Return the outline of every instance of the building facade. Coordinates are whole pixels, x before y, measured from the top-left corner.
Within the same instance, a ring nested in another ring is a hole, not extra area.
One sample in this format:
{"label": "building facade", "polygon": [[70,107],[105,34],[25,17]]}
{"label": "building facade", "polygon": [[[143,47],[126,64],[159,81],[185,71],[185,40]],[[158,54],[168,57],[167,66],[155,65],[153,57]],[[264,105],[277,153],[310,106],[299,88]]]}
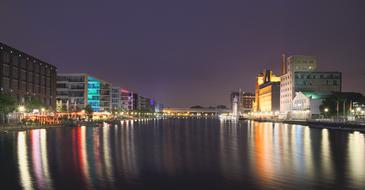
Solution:
{"label": "building facade", "polygon": [[154,112],[155,110],[155,100],[153,100],[153,99],[142,96],[138,96],[138,103],[137,110],[149,112]]}
{"label": "building facade", "polygon": [[57,100],[62,108],[63,111],[78,111],[84,108],[85,106],[90,105],[95,112],[107,111],[111,111],[112,107],[112,89],[111,84],[105,81],[96,78],[87,74],[83,73],[69,73],[65,74],[59,74],[57,77]]}
{"label": "building facade", "polygon": [[251,112],[253,109],[253,104],[255,100],[255,95],[252,93],[247,92],[243,92],[241,96],[242,96],[240,103],[240,107],[242,108],[243,113]]}
{"label": "building facade", "polygon": [[300,56],[291,56],[287,58],[286,59],[285,55],[282,61],[282,71],[280,91],[280,111],[283,113],[287,113],[291,111],[292,109],[292,101],[295,95],[295,75],[294,77],[295,72],[312,72],[316,70],[317,66],[317,61],[315,57],[313,56],[302,56],[298,55]]}
{"label": "building facade", "polygon": [[304,92],[306,93],[300,92],[296,92],[296,94],[293,100],[292,111],[290,114],[290,118],[292,119],[299,120],[304,120],[309,119],[313,117],[317,117],[318,118],[321,112],[320,111],[320,107],[324,99],[331,95],[331,93],[310,92]]}
{"label": "building facade", "polygon": [[291,56],[282,60],[282,71],[280,91],[280,112],[286,115],[293,111],[293,100],[297,92],[317,92],[322,93],[337,92],[341,92],[342,80],[342,76],[340,72],[323,72],[317,71],[317,59],[313,56]]}
{"label": "building facade", "polygon": [[280,77],[274,75],[272,71],[271,70],[267,70],[264,72],[260,73],[257,77],[255,94],[254,111],[257,112],[275,112],[279,111],[280,107]]}
{"label": "building facade", "polygon": [[111,90],[111,104],[112,110],[118,110],[122,108],[122,100],[121,96],[120,87],[113,86]]}
{"label": "building facade", "polygon": [[237,98],[237,112],[240,114],[251,112],[253,109],[253,104],[255,99],[255,95],[253,93],[238,91],[233,91],[235,92],[231,92],[231,96],[230,98],[231,104],[231,108],[233,108],[233,102],[234,98]]}
{"label": "building facade", "polygon": [[133,93],[129,91],[126,89],[120,89],[121,97],[121,105],[122,109],[126,111],[130,111],[133,110]]}
{"label": "building facade", "polygon": [[139,110],[140,106],[140,99],[138,93],[132,92],[131,91],[132,106],[132,110]]}
{"label": "building facade", "polygon": [[295,92],[299,92],[300,91],[304,92],[308,91],[319,92],[341,92],[342,82],[342,76],[341,72],[318,72],[314,71],[316,72],[295,72],[294,75],[294,86]]}
{"label": "building facade", "polygon": [[56,105],[56,85],[57,67],[40,60],[21,51],[4,44],[0,42],[0,93],[8,94],[16,98],[18,104],[24,104],[28,101],[35,99],[40,101],[47,107],[55,109]]}

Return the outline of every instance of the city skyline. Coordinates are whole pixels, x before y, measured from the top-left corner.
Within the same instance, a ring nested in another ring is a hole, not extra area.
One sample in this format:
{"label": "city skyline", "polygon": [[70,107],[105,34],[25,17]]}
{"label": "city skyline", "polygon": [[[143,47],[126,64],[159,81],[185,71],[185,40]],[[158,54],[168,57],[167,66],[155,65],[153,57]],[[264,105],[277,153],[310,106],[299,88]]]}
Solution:
{"label": "city skyline", "polygon": [[59,72],[85,72],[153,98],[157,99],[172,107],[187,107],[197,104],[205,106],[222,104],[229,105],[229,92],[240,87],[245,91],[254,92],[255,75],[267,68],[279,74],[281,54],[294,55],[312,55],[317,57],[320,70],[339,71],[343,74],[343,91],[354,91],[365,93],[365,87],[361,82],[365,77],[365,65],[360,62],[365,59],[362,51],[365,45],[363,35],[365,27],[361,20],[365,15],[361,9],[363,2],[348,2],[332,1],[330,6],[325,2],[309,1],[298,3],[289,1],[238,3],[232,4],[209,1],[209,3],[187,2],[182,3],[157,1],[140,4],[136,2],[129,4],[118,2],[100,6],[94,2],[83,3],[79,2],[54,2],[37,3],[31,2],[0,2],[0,16],[10,24],[0,32],[0,41],[24,51],[58,67]]}

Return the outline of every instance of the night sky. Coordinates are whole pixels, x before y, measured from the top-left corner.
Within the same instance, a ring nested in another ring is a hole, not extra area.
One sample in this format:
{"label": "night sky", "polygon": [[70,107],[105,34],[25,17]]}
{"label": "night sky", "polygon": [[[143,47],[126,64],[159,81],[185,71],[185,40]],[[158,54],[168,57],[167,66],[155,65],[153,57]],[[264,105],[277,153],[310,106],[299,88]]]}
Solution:
{"label": "night sky", "polygon": [[221,104],[229,105],[229,95],[231,90],[239,87],[246,91],[254,91],[256,74],[267,67],[279,73],[281,53],[311,55],[317,56],[319,69],[326,71],[341,71],[343,75],[343,91],[365,92],[365,2],[361,0],[312,0],[298,1],[294,0],[240,1],[189,0],[177,1],[172,0],[120,1],[69,0],[53,1],[46,0],[32,1],[0,0],[0,41],[57,66],[59,72],[85,72],[140,93],[145,96],[154,98],[172,107],[184,107],[199,104],[205,106]]}

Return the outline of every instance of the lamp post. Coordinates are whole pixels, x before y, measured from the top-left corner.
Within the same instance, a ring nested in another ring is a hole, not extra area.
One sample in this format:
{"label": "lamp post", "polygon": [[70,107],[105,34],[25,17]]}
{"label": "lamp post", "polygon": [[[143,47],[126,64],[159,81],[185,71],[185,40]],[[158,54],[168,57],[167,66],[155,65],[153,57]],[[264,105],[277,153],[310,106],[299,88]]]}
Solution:
{"label": "lamp post", "polygon": [[326,108],[324,109],[325,115],[325,117],[327,117],[329,110],[330,109]]}
{"label": "lamp post", "polygon": [[25,110],[25,106],[19,106],[18,109],[18,111],[22,113],[25,112],[26,108]]}
{"label": "lamp post", "polygon": [[20,124],[21,122],[22,117],[21,116],[26,110],[25,106],[21,105],[18,107],[18,111],[20,112],[19,119]]}

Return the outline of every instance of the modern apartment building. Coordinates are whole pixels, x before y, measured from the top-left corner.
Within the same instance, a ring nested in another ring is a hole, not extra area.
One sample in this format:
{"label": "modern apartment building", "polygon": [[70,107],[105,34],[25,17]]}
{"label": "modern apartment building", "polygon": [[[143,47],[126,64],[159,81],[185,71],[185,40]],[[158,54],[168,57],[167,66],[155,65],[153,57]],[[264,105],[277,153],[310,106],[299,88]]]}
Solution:
{"label": "modern apartment building", "polygon": [[39,100],[48,107],[54,109],[56,105],[56,84],[57,68],[54,66],[21,51],[4,44],[0,42],[0,93],[8,94],[15,97],[18,104],[23,104],[30,100],[35,99]]}
{"label": "modern apartment building", "polygon": [[134,99],[133,96],[133,92],[129,91],[126,89],[118,87],[112,87],[112,108],[116,110],[120,109],[126,111],[136,110],[137,109],[138,105],[136,105],[137,107],[134,107],[134,103],[138,103],[138,99]]}
{"label": "modern apartment building", "polygon": [[133,92],[131,92],[126,89],[120,89],[121,99],[121,108],[126,111],[134,110],[133,109]]}
{"label": "modern apartment building", "polygon": [[112,110],[118,110],[122,108],[122,103],[121,99],[122,100],[121,96],[120,87],[113,86],[111,89],[111,104]]}
{"label": "modern apartment building", "polygon": [[63,109],[69,111],[76,111],[80,110],[86,106],[86,105],[90,105],[94,111],[98,112],[103,111],[111,111],[112,107],[111,84],[105,81],[96,78],[87,74],[83,73],[68,73],[64,74],[59,74],[57,77],[57,101],[61,104]]}
{"label": "modern apartment building", "polygon": [[138,104],[137,109],[140,110],[144,111],[153,112],[155,111],[155,101],[152,99],[141,96],[138,96]]}
{"label": "modern apartment building", "polygon": [[297,92],[318,92],[322,93],[331,92],[340,92],[342,83],[342,77],[340,72],[321,72],[317,71],[317,59],[313,56],[291,56],[287,58],[283,55],[282,66],[282,71],[280,91],[280,109],[281,113],[286,114],[290,113],[293,109],[293,100]]}

